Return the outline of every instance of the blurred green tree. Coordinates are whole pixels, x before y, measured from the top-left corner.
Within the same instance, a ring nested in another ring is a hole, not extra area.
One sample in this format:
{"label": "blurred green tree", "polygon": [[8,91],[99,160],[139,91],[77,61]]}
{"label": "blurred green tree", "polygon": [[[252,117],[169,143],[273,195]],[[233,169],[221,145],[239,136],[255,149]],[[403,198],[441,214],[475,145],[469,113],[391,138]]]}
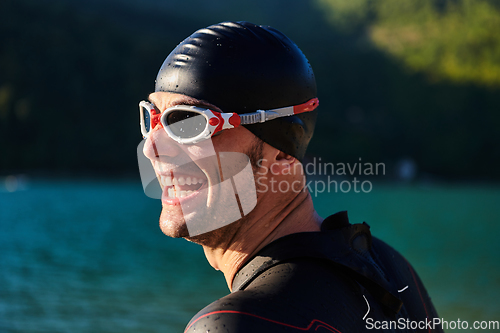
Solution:
{"label": "blurred green tree", "polygon": [[399,60],[410,70],[425,73],[431,81],[448,80],[461,83],[472,83],[488,86],[500,86],[500,10],[492,1],[484,0],[414,0],[410,1],[390,0],[318,0],[319,5],[328,10],[330,21],[341,30],[348,32],[363,28],[375,46]]}

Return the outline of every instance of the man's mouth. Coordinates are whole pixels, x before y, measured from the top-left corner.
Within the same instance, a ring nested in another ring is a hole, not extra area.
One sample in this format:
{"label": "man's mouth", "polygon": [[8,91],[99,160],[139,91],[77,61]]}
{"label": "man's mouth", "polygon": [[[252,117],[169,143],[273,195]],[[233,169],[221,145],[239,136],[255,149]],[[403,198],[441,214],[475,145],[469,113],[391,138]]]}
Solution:
{"label": "man's mouth", "polygon": [[164,186],[164,190],[169,198],[181,198],[186,197],[192,194],[200,189],[206,182],[205,178],[184,175],[178,176],[173,176],[171,172],[170,175],[159,174],[161,184]]}
{"label": "man's mouth", "polygon": [[180,165],[155,161],[153,165],[156,175],[162,189],[162,201],[166,204],[173,205],[177,205],[184,201],[189,200],[194,197],[207,187],[209,182],[203,170],[201,170],[197,164],[193,162],[187,163]]}

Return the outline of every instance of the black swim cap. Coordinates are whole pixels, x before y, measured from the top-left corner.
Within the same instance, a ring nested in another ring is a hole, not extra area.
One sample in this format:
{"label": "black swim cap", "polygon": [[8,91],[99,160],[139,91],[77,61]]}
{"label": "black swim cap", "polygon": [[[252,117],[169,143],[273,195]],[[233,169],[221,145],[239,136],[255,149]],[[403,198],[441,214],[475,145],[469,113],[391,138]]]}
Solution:
{"label": "black swim cap", "polygon": [[[155,91],[169,92],[182,94],[206,101],[217,106],[225,112],[235,112],[239,114],[302,104],[316,97],[317,92],[314,74],[308,61],[299,48],[287,37],[277,30],[267,26],[260,26],[246,22],[224,22],[197,31],[180,43],[169,55],[164,62],[157,76]],[[297,115],[279,118],[267,122],[244,126],[263,141],[280,150],[301,160],[303,159],[307,146],[313,134],[317,111],[312,111]]]}

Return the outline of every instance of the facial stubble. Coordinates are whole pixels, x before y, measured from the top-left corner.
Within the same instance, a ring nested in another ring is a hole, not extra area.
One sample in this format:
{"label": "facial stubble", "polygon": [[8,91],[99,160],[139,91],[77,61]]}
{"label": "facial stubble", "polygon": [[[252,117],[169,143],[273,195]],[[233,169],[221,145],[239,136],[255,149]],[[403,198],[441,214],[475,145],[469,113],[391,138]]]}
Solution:
{"label": "facial stubble", "polygon": [[[183,237],[189,241],[205,246],[213,248],[216,248],[225,244],[231,243],[232,240],[241,228],[244,225],[251,219],[252,213],[252,212],[244,216],[240,219],[230,224],[206,233],[192,237],[190,237],[187,228],[186,223],[183,223],[181,230],[185,236],[178,236]],[[249,158],[251,164],[254,177],[254,183],[256,187],[257,199],[257,205],[258,203],[259,184],[256,182],[256,178],[260,169],[258,162],[262,160],[263,154],[264,142],[258,138],[256,136],[252,145],[245,153]]]}

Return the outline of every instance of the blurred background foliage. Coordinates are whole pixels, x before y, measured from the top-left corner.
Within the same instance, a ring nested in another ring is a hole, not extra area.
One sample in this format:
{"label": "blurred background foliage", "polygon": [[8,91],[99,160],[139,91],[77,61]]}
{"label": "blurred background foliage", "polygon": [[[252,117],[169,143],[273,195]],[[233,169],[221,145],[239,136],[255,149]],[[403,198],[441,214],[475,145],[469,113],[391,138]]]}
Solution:
{"label": "blurred background foliage", "polygon": [[398,60],[409,69],[416,72],[424,72],[432,81],[447,80],[452,82],[473,83],[488,87],[498,87],[500,83],[500,35],[495,32],[500,31],[500,13],[497,2],[481,0],[440,1],[432,0],[415,0],[409,1],[387,0],[380,1],[360,0],[317,0],[329,13],[329,19],[333,26],[345,32],[352,32],[357,29],[365,30],[376,47]]}
{"label": "blurred background foliage", "polygon": [[197,29],[225,20],[244,20],[276,27],[295,41],[312,63],[317,78],[321,103],[318,126],[308,153],[335,162],[385,162],[391,174],[400,161],[410,161],[418,167],[418,177],[436,177],[457,180],[500,180],[500,112],[500,6],[494,0],[313,0],[257,0],[234,3],[228,0],[186,0],[182,2],[154,0],[135,1],[129,0],[1,0],[0,6],[0,168],[4,173],[42,171],[66,175],[93,173],[121,175],[137,173],[136,147],[140,140],[137,103],[153,90],[156,74],[165,57],[179,42]]}

